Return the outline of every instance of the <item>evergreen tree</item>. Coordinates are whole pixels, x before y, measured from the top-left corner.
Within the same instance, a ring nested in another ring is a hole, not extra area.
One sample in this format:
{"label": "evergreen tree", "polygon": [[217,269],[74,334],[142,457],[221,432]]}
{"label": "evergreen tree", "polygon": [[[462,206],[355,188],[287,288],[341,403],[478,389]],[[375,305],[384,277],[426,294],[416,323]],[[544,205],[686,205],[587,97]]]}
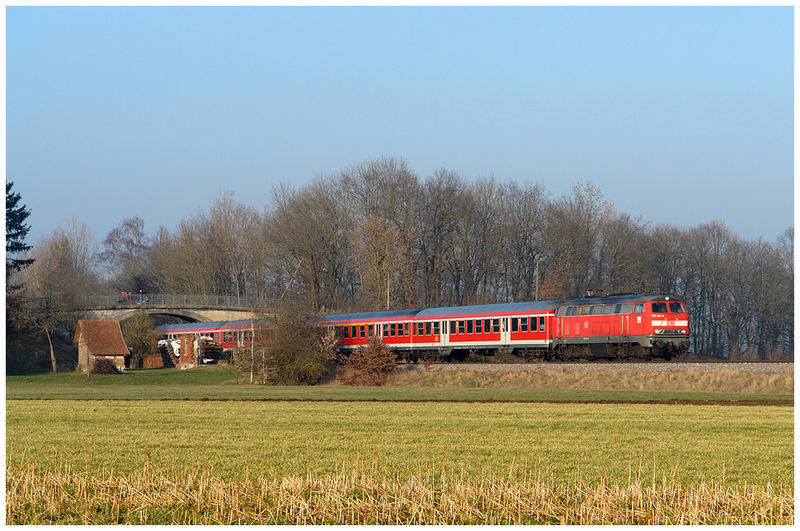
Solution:
{"label": "evergreen tree", "polygon": [[24,252],[29,250],[33,247],[26,244],[24,240],[31,227],[24,222],[30,216],[30,210],[24,205],[17,206],[21,198],[21,194],[11,191],[14,182],[6,182],[6,257],[7,255],[6,271],[7,277],[14,271],[18,271],[32,263],[34,259],[18,259],[8,258],[12,255]]}

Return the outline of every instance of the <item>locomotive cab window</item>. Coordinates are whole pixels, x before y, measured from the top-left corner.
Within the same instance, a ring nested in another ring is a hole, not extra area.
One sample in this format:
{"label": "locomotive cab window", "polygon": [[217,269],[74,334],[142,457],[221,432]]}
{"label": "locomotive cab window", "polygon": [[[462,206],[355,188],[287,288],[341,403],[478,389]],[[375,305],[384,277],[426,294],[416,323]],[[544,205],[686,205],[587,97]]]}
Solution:
{"label": "locomotive cab window", "polygon": [[667,304],[664,302],[655,302],[653,303],[652,304],[652,312],[655,313],[667,313]]}
{"label": "locomotive cab window", "polygon": [[669,304],[669,308],[671,313],[685,313],[685,310],[680,302],[670,302]]}

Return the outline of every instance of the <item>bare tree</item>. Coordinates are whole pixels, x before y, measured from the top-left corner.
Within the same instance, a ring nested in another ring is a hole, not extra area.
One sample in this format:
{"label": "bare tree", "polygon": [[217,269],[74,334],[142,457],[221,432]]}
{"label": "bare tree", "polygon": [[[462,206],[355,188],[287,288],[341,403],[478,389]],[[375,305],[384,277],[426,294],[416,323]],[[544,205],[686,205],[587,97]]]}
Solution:
{"label": "bare tree", "polygon": [[128,289],[150,291],[152,287],[152,282],[147,270],[147,256],[150,249],[149,239],[144,232],[144,221],[138,217],[125,219],[109,233],[103,243],[103,251],[99,253],[98,258],[99,262],[105,270],[117,290]]}

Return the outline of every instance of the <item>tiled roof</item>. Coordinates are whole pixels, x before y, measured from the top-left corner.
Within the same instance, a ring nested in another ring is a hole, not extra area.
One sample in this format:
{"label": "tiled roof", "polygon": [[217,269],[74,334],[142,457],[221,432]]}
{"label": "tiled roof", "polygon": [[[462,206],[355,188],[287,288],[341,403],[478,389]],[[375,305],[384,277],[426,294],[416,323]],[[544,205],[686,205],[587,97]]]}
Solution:
{"label": "tiled roof", "polygon": [[79,342],[81,335],[86,339],[90,355],[128,355],[129,351],[123,337],[119,322],[115,320],[79,320],[76,327],[75,335],[73,342]]}

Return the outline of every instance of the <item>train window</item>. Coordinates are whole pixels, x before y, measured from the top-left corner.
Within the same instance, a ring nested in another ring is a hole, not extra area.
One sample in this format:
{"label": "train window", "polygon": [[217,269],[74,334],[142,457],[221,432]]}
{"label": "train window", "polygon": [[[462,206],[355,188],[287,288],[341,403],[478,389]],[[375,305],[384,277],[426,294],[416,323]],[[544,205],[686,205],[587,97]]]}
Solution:
{"label": "train window", "polygon": [[352,338],[356,338],[357,336],[357,327],[356,325],[352,325],[350,330],[350,334]]}
{"label": "train window", "polygon": [[370,324],[369,326],[368,324],[367,331],[368,337],[372,337],[374,334],[374,325]]}
{"label": "train window", "polygon": [[359,328],[359,337],[365,337],[365,325],[360,325]]}
{"label": "train window", "polygon": [[493,333],[499,333],[500,329],[499,319],[492,319],[492,329]]}
{"label": "train window", "polygon": [[395,323],[391,323],[390,326],[390,336],[396,336],[397,334],[396,325]]}
{"label": "train window", "polygon": [[577,315],[581,315],[581,316],[590,314],[590,306],[582,306],[577,308]]}
{"label": "train window", "polygon": [[403,328],[404,328],[404,332],[403,335],[405,336],[409,336],[409,323],[404,323]]}
{"label": "train window", "polygon": [[633,309],[633,313],[643,313],[644,311],[644,304],[642,303],[636,303]]}
{"label": "train window", "polygon": [[482,334],[482,325],[483,321],[479,319],[480,320],[476,320],[475,327],[475,333],[478,334]]}
{"label": "train window", "polygon": [[459,320],[458,323],[458,334],[464,334],[465,330],[465,321],[463,320]]}
{"label": "train window", "polygon": [[436,320],[433,324],[433,334],[435,335],[439,335],[440,333],[440,323],[437,321]]}
{"label": "train window", "polygon": [[450,328],[449,333],[451,334],[455,334],[456,332],[456,321],[450,321]]}
{"label": "train window", "polygon": [[474,330],[474,320],[468,320],[466,323],[467,327],[466,331],[468,334],[472,334]]}
{"label": "train window", "polygon": [[527,332],[528,330],[528,317],[522,317],[520,320],[520,331],[523,332]]}
{"label": "train window", "polygon": [[669,308],[671,313],[685,313],[683,306],[680,302],[670,302],[669,304]]}
{"label": "train window", "polygon": [[[545,331],[545,317],[543,316],[541,316],[537,319],[539,319],[539,331]],[[532,326],[533,328],[533,324],[532,322]]]}
{"label": "train window", "polygon": [[343,337],[345,338],[349,338],[349,326],[344,326],[342,327],[343,333]]}
{"label": "train window", "polygon": [[423,335],[423,331],[424,325],[422,322],[417,322],[416,325],[416,335],[420,335],[419,336]]}
{"label": "train window", "polygon": [[576,315],[577,311],[577,307],[573,306],[567,309],[567,311],[566,315],[568,316],[572,316]]}
{"label": "train window", "polygon": [[485,319],[483,329],[484,329],[484,333],[490,333],[491,331],[491,320],[489,319]]}
{"label": "train window", "polygon": [[654,302],[652,305],[652,312],[657,313],[667,313],[667,304],[664,302]]}
{"label": "train window", "polygon": [[383,336],[385,337],[389,336],[389,325],[387,324],[383,324]]}
{"label": "train window", "polygon": [[430,335],[432,331],[432,323],[430,322],[425,322],[424,325],[424,334],[426,335]]}
{"label": "train window", "polygon": [[614,314],[620,314],[621,312],[622,304],[616,304],[614,310]]}
{"label": "train window", "polygon": [[608,304],[604,305],[602,305],[598,307],[596,314],[603,315],[607,315],[611,314],[613,310],[613,306]]}
{"label": "train window", "polygon": [[511,331],[513,332],[517,332],[518,328],[518,318],[514,317],[515,318],[511,318]]}

